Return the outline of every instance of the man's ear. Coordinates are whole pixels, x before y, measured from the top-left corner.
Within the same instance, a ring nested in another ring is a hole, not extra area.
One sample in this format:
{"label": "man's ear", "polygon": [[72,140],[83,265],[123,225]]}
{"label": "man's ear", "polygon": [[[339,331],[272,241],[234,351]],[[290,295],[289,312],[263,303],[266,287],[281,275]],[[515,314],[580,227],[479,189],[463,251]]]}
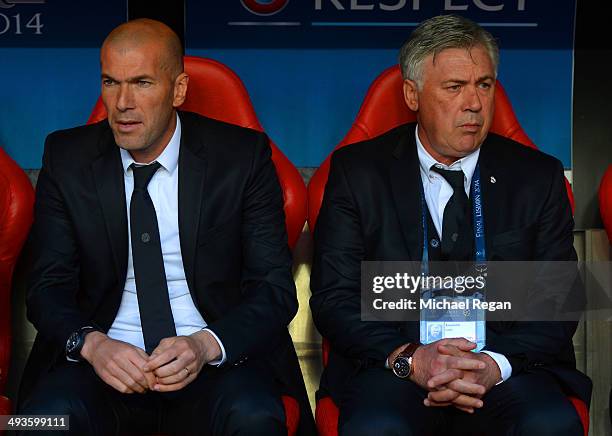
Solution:
{"label": "man's ear", "polygon": [[188,86],[189,78],[187,74],[183,72],[175,79],[174,86],[174,94],[173,107],[177,108],[182,105],[185,100]]}
{"label": "man's ear", "polygon": [[414,112],[418,112],[418,91],[417,84],[414,80],[406,79],[403,84],[403,93],[405,102],[408,107]]}

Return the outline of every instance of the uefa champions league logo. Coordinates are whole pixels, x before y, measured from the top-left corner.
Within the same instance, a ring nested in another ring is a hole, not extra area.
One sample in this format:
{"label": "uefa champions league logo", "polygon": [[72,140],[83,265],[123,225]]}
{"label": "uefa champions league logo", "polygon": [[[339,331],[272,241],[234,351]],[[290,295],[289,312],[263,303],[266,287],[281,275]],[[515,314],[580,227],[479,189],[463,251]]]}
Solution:
{"label": "uefa champions league logo", "polygon": [[13,7],[18,4],[43,4],[47,1],[45,0],[0,0],[0,8],[4,9],[8,9]]}
{"label": "uefa champions league logo", "polygon": [[257,15],[264,16],[268,16],[273,15],[279,12],[285,8],[289,1],[290,0],[240,0],[244,8],[250,12]]}

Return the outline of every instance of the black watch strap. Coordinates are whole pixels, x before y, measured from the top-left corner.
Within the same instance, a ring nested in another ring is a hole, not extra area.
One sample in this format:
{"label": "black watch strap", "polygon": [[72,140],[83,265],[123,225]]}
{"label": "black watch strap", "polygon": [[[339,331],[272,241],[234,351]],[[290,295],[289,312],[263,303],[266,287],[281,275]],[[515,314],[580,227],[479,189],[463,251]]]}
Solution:
{"label": "black watch strap", "polygon": [[94,331],[100,331],[100,329],[94,326],[85,326],[71,334],[66,344],[66,356],[68,360],[75,362],[79,362],[84,360],[81,355],[81,351],[83,347],[86,335]]}

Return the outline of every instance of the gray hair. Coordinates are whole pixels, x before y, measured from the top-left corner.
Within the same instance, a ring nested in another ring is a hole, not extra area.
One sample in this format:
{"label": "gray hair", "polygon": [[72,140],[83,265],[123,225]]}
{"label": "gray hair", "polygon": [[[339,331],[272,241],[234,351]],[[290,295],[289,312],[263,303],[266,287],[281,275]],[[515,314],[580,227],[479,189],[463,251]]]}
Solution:
{"label": "gray hair", "polygon": [[499,60],[499,49],[497,43],[491,34],[476,23],[466,18],[455,15],[440,15],[422,22],[412,33],[410,37],[402,47],[398,56],[403,78],[415,81],[420,90],[423,85],[423,62],[428,56],[433,54],[434,59],[437,54],[446,49],[453,48],[464,48],[468,50],[480,44],[487,51],[493,64],[496,77]]}

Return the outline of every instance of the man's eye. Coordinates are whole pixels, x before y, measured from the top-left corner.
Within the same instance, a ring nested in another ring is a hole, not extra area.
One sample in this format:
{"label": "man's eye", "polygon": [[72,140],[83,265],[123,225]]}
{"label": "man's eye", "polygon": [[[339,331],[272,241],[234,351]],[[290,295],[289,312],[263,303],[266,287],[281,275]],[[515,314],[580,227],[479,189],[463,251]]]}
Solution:
{"label": "man's eye", "polygon": [[151,82],[144,80],[139,80],[138,82],[138,86],[142,88],[146,88],[150,86],[151,86]]}
{"label": "man's eye", "polygon": [[492,85],[490,83],[484,82],[479,85],[481,89],[490,89]]}
{"label": "man's eye", "polygon": [[452,85],[447,87],[447,89],[450,91],[459,91],[461,87],[461,85]]}
{"label": "man's eye", "polygon": [[115,81],[111,79],[102,79],[104,80],[102,82],[104,86],[111,86],[115,84]]}

